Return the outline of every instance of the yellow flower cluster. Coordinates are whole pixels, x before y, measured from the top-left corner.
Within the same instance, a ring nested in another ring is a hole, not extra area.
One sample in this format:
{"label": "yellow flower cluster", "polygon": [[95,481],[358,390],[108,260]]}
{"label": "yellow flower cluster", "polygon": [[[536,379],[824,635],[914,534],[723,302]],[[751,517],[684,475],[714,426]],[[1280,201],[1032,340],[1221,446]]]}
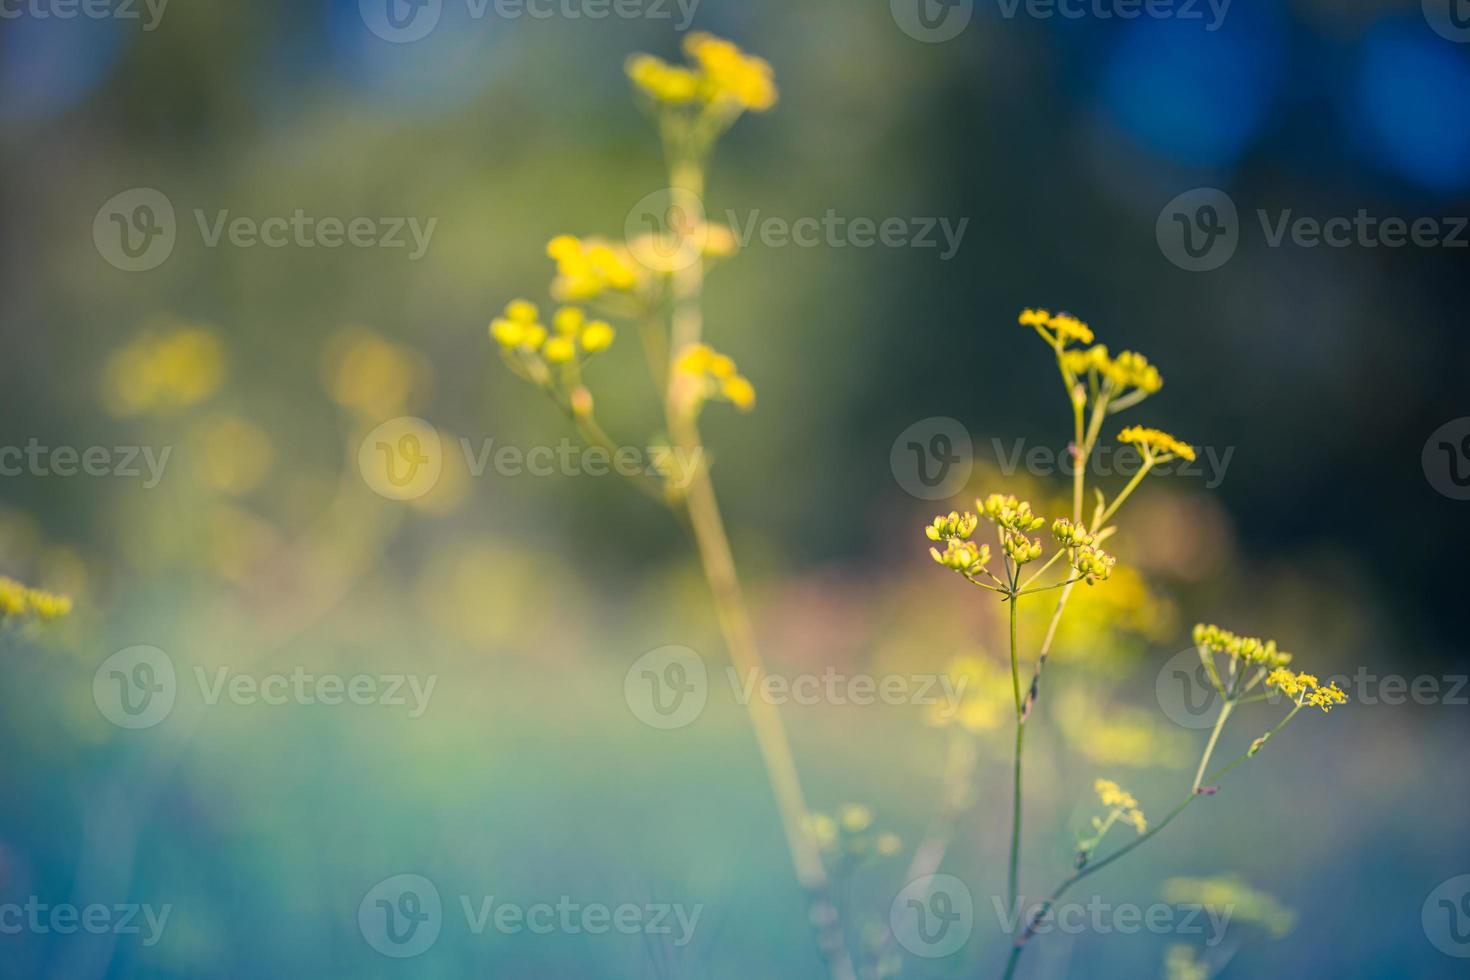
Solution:
{"label": "yellow flower cluster", "polygon": [[1103,806],[1110,808],[1125,822],[1135,827],[1139,835],[1147,831],[1147,819],[1132,794],[1123,789],[1115,781],[1104,779],[1097,779],[1094,788]]}
{"label": "yellow flower cluster", "polygon": [[1086,584],[1093,585],[1110,578],[1116,563],[1115,558],[1096,546],[1086,545],[1075,549],[1070,555],[1070,564]]}
{"label": "yellow flower cluster", "polygon": [[539,309],[529,301],[517,299],[508,304],[503,316],[492,321],[489,329],[492,337],[505,352],[520,351],[527,355],[539,354],[547,363],[556,365],[569,363],[577,359],[579,352],[588,356],[607,350],[616,336],[611,325],[601,320],[588,320],[584,311],[577,307],[563,307],[554,314],[552,332],[539,322]]}
{"label": "yellow flower cluster", "polygon": [[1138,426],[1130,426],[1121,431],[1118,437],[1119,442],[1136,445],[1146,460],[1153,463],[1166,462],[1176,457],[1191,461],[1196,459],[1195,449],[1190,445],[1161,430]]}
{"label": "yellow flower cluster", "polygon": [[772,67],[763,59],[745,53],[735,44],[703,32],[694,32],[685,39],[683,48],[691,67],[671,65],[651,55],[639,54],[628,60],[626,71],[635,86],[657,102],[679,106],[699,102],[707,104],[719,103],[757,112],[767,111],[777,103],[778,95]]}
{"label": "yellow flower cluster", "polygon": [[952,510],[947,516],[943,515],[936,516],[930,526],[925,529],[926,536],[932,541],[939,541],[954,538],[967,539],[972,535],[978,523],[978,518],[974,514],[967,512],[962,515]]}
{"label": "yellow flower cluster", "polygon": [[1173,905],[1197,905],[1212,909],[1232,909],[1232,922],[1247,923],[1261,926],[1277,938],[1285,937],[1294,928],[1297,916],[1293,910],[1284,906],[1273,895],[1252,887],[1236,874],[1202,878],[1176,877],[1166,880],[1162,888],[1162,898]]}
{"label": "yellow flower cluster", "polygon": [[1276,642],[1255,637],[1240,636],[1232,632],[1213,625],[1197,624],[1193,631],[1193,640],[1196,647],[1223,653],[1242,661],[1271,668],[1280,668],[1290,663],[1293,658],[1292,654],[1278,649]]}
{"label": "yellow flower cluster", "polygon": [[103,384],[103,398],[110,410],[121,417],[168,413],[200,403],[217,390],[224,378],[224,354],[219,342],[210,332],[194,327],[183,327],[157,331],[149,330],[113,353],[107,362]]}
{"label": "yellow flower cluster", "polygon": [[977,545],[971,541],[952,537],[945,540],[946,547],[943,553],[931,546],[930,553],[935,562],[968,577],[984,570],[990,561],[990,550],[988,545]]}
{"label": "yellow flower cluster", "polygon": [[742,411],[749,411],[755,406],[756,391],[748,379],[739,374],[734,360],[704,344],[695,344],[687,347],[675,362],[675,370],[683,376],[701,382],[696,397],[701,401],[715,396],[729,402]]}
{"label": "yellow flower cluster", "polygon": [[1266,685],[1279,689],[1286,695],[1294,699],[1298,706],[1317,707],[1328,713],[1332,707],[1346,702],[1346,695],[1335,682],[1323,687],[1316,676],[1306,673],[1295,673],[1284,667],[1276,667],[1266,678]]}
{"label": "yellow flower cluster", "polygon": [[1024,326],[1032,326],[1052,346],[1060,351],[1070,343],[1092,344],[1095,335],[1088,325],[1072,315],[1065,313],[1053,315],[1048,310],[1028,308],[1020,314],[1019,323]]}
{"label": "yellow flower cluster", "polygon": [[1119,395],[1132,388],[1146,395],[1157,393],[1163,386],[1162,376],[1144,355],[1131,351],[1123,351],[1114,359],[1105,345],[1096,345],[1085,350],[1067,350],[1061,354],[1061,364],[1069,376],[1093,375],[1111,383]]}
{"label": "yellow flower cluster", "polygon": [[1045,525],[1045,519],[1035,514],[1030,503],[1026,501],[1020,501],[1013,495],[991,494],[982,502],[977,499],[977,508],[981,510],[986,519],[1003,529],[1020,534],[1028,533]]}
{"label": "yellow flower cluster", "polygon": [[1116,564],[1116,559],[1095,545],[1096,535],[1090,533],[1084,525],[1064,518],[1054,522],[1052,526],[1053,535],[1061,546],[1069,550],[1069,563],[1088,586],[1109,579]]}
{"label": "yellow flower cluster", "polygon": [[1096,537],[1087,531],[1086,527],[1079,523],[1075,523],[1068,519],[1062,517],[1053,523],[1052,532],[1057,541],[1064,547],[1070,548],[1086,546],[1094,543]]}
{"label": "yellow flower cluster", "polygon": [[639,284],[638,264],[626,246],[594,237],[582,239],[569,235],[561,235],[548,242],[547,255],[557,263],[557,274],[552,286],[552,294],[559,299],[570,302],[588,302],[608,292],[630,292]]}
{"label": "yellow flower cluster", "polygon": [[71,612],[73,604],[69,597],[29,587],[18,581],[7,577],[0,577],[0,621],[32,616],[43,621],[52,621],[65,616]]}

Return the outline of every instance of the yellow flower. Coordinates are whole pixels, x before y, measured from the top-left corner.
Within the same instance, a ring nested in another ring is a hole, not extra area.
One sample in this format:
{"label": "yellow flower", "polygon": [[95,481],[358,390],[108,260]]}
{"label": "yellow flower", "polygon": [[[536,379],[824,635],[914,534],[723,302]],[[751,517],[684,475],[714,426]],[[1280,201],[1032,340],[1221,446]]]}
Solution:
{"label": "yellow flower", "polygon": [[1001,528],[1022,534],[1037,530],[1046,523],[1044,518],[1034,514],[1029,502],[1019,500],[1013,495],[990,494],[983,502],[977,499],[977,508],[985,518]]}
{"label": "yellow flower", "polygon": [[13,617],[33,616],[43,621],[51,621],[68,615],[74,607],[71,598],[39,589],[30,588],[15,580],[7,577],[0,577],[0,620]]}
{"label": "yellow flower", "polygon": [[580,342],[584,351],[590,354],[597,353],[610,347],[615,338],[614,329],[605,321],[598,320],[589,322],[583,329],[580,338]]}
{"label": "yellow flower", "polygon": [[984,569],[990,559],[989,545],[976,545],[971,542],[951,538],[946,541],[945,551],[941,553],[938,549],[931,548],[930,553],[934,561],[945,567],[965,575],[973,575]]}
{"label": "yellow flower", "polygon": [[114,415],[126,417],[148,414],[166,414],[201,403],[223,384],[225,369],[223,348],[213,333],[194,327],[172,327],[162,330],[147,330],[112,354],[106,364],[101,397]]}
{"label": "yellow flower", "polygon": [[1069,519],[1062,518],[1054,522],[1052,528],[1053,535],[1062,547],[1073,548],[1094,544],[1095,536],[1089,533],[1084,525],[1079,523],[1075,524]]}
{"label": "yellow flower", "polygon": [[1107,807],[1137,808],[1137,802],[1135,798],[1114,781],[1105,779],[1096,779],[1094,788],[1102,804]]}
{"label": "yellow flower", "polygon": [[512,300],[505,308],[505,316],[513,321],[528,324],[537,322],[539,315],[538,307],[533,303],[523,299]]}
{"label": "yellow flower", "polygon": [[902,840],[895,834],[888,831],[879,835],[876,840],[876,850],[882,856],[889,857],[897,855],[902,850]]}
{"label": "yellow flower", "polygon": [[1027,308],[1020,314],[1019,323],[1024,326],[1032,326],[1050,344],[1059,351],[1070,343],[1076,342],[1086,344],[1092,343],[1095,335],[1088,325],[1072,315],[1064,313],[1053,315],[1048,310]]}
{"label": "yellow flower", "polygon": [[1154,462],[1164,462],[1177,457],[1193,462],[1197,458],[1193,447],[1160,430],[1138,426],[1132,426],[1124,429],[1117,438],[1122,443],[1136,445],[1146,460]]}
{"label": "yellow flower", "polygon": [[542,355],[549,364],[563,364],[572,361],[576,355],[576,347],[572,340],[563,336],[557,336],[546,341],[542,349]]}
{"label": "yellow flower", "polygon": [[778,96],[772,67],[764,59],[746,54],[735,44],[703,32],[696,32],[687,36],[683,45],[686,54],[701,72],[701,88],[707,101],[727,100],[744,109],[759,112],[767,111],[776,104]]}
{"label": "yellow flower", "polygon": [[859,833],[867,829],[872,824],[874,817],[872,810],[867,806],[856,804],[847,804],[840,809],[839,816],[843,829],[850,833]]}
{"label": "yellow flower", "polygon": [[717,352],[705,344],[694,344],[687,347],[675,360],[675,371],[690,380],[690,402],[695,409],[705,400],[711,397],[719,397],[743,411],[752,409],[756,400],[756,393],[751,381],[737,373],[736,363],[730,358]]}
{"label": "yellow flower", "polygon": [[1325,687],[1318,687],[1306,695],[1303,703],[1307,706],[1320,708],[1324,713],[1329,712],[1334,706],[1346,703],[1347,699],[1346,694],[1334,683],[1333,683]]}
{"label": "yellow flower", "polygon": [[1115,782],[1107,779],[1098,779],[1095,783],[1095,791],[1103,805],[1112,809],[1118,818],[1133,826],[1140,835],[1147,831],[1147,821],[1135,798]]}
{"label": "yellow flower", "polygon": [[641,54],[629,58],[625,67],[628,76],[634,85],[656,101],[674,104],[681,104],[693,101],[699,93],[699,80],[695,73],[686,68],[671,65],[651,55]]}
{"label": "yellow flower", "polygon": [[742,376],[737,375],[723,380],[721,384],[721,392],[725,398],[742,411],[748,411],[754,407],[756,396],[755,390],[750,381]]}
{"label": "yellow flower", "polygon": [[564,336],[576,335],[587,320],[584,311],[577,307],[563,307],[557,311],[553,318],[553,327],[558,334]]}
{"label": "yellow flower", "polygon": [[520,345],[525,339],[527,332],[527,325],[516,320],[497,318],[490,325],[490,333],[493,339],[502,347],[506,349],[512,349]]}
{"label": "yellow flower", "polygon": [[939,541],[952,538],[967,539],[972,535],[978,523],[977,515],[967,512],[963,515],[952,510],[949,515],[936,516],[931,524],[925,528],[926,536],[932,541]]}
{"label": "yellow flower", "polygon": [[1243,661],[1271,668],[1283,667],[1292,661],[1293,654],[1278,649],[1276,642],[1255,637],[1242,636],[1213,625],[1197,624],[1193,631],[1193,639],[1196,647],[1222,653]]}
{"label": "yellow flower", "polygon": [[632,290],[638,283],[637,264],[624,246],[613,244],[598,238],[580,239],[565,234],[552,239],[547,245],[547,254],[557,263],[557,275],[552,287],[553,296],[578,303],[595,299],[608,291],[625,292]]}
{"label": "yellow flower", "polygon": [[837,823],[830,816],[820,813],[809,813],[804,821],[806,829],[819,848],[827,850],[835,845],[837,838]]}
{"label": "yellow flower", "polygon": [[1098,547],[1091,545],[1085,545],[1072,552],[1071,565],[1087,585],[1093,585],[1100,581],[1106,581],[1111,575],[1116,563],[1116,559]]}

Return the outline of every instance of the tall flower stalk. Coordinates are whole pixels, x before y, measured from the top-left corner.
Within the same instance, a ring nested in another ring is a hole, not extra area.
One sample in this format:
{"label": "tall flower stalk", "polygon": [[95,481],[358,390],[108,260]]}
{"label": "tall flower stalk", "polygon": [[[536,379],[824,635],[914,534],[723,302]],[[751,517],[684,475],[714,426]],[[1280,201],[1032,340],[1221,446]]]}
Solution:
{"label": "tall flower stalk", "polygon": [[[1107,418],[1134,406],[1162,388],[1162,377],[1143,355],[1126,351],[1114,356],[1095,340],[1091,327],[1071,315],[1028,309],[1019,316],[1021,325],[1033,328],[1052,350],[1069,399],[1072,421],[1072,516],[1050,522],[1050,545],[1031,535],[1049,523],[1026,502],[998,493],[976,501],[976,513],[955,511],[938,517],[925,529],[933,559],[1008,604],[1009,661],[1015,713],[1012,806],[1006,889],[1009,908],[1020,910],[1020,868],[1023,844],[1023,757],[1026,727],[1039,698],[1042,674],[1075,585],[1095,585],[1110,578],[1117,560],[1100,546],[1115,535],[1117,513],[1152,471],[1175,459],[1194,460],[1195,449],[1162,430],[1133,426],[1120,430],[1117,441],[1135,448],[1141,461],[1137,472],[1110,500],[1100,488],[1093,488],[1093,508],[1086,514],[1086,474]],[[1151,830],[1135,797],[1110,780],[1098,779],[1095,789],[1107,813],[1093,820],[1093,835],[1079,840],[1074,870],[1037,909],[1013,944],[1004,976],[1011,977],[1030,938],[1061,896],[1079,881],[1118,860],[1167,827],[1198,797],[1215,793],[1214,782],[1254,754],[1306,705],[1328,709],[1346,699],[1335,686],[1321,687],[1314,676],[1287,671],[1290,655],[1279,651],[1274,642],[1239,636],[1217,628],[1198,626],[1194,637],[1209,678],[1222,700],[1220,713],[1202,756],[1188,796]],[[1208,768],[1227,720],[1238,705],[1270,697],[1273,690],[1292,699],[1293,708],[1278,726],[1256,740],[1246,754],[1211,775]],[[1023,598],[1057,591],[1054,608],[1025,685],[1018,608]],[[1139,838],[1098,861],[1092,857],[1105,836],[1119,824],[1134,826]],[[994,525],[1000,561],[992,561],[991,545],[973,539],[982,519]],[[1225,672],[1215,661],[1216,652],[1228,656]]]}
{"label": "tall flower stalk", "polygon": [[[609,319],[635,322],[652,380],[662,404],[668,444],[665,459],[685,464],[665,466],[658,476],[638,478],[642,490],[668,507],[690,532],[713,599],[719,625],[734,666],[760,688],[766,674],[706,458],[699,422],[706,404],[723,401],[745,412],[755,407],[756,391],[731,358],[704,343],[703,290],[707,271],[736,250],[732,230],[706,222],[704,200],[709,162],[718,139],[745,113],[771,110],[778,98],[770,65],[723,40],[699,32],[685,38],[686,65],[674,65],[647,54],[630,58],[626,73],[658,126],[667,166],[668,187],[644,201],[651,229],[620,242],[560,235],[547,249],[558,268],[551,296],[564,304],[544,326],[537,306],[522,299],[512,302],[490,328],[510,370],[545,391],[591,444],[615,453],[616,445],[596,419],[595,401],[581,374],[585,363],[613,343],[616,333]],[[746,706],[776,804],[796,877],[811,903],[818,944],[834,979],[855,977],[818,840],[810,830],[811,821],[790,743],[778,710],[764,698],[750,698]]]}

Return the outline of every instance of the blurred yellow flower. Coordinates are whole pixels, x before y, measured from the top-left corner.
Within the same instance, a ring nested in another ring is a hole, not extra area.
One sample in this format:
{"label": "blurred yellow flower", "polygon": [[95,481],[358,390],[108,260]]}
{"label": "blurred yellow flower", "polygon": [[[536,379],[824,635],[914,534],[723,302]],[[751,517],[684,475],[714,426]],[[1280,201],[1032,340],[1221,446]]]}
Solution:
{"label": "blurred yellow flower", "polygon": [[743,52],[737,45],[704,32],[696,32],[687,36],[683,46],[686,54],[701,70],[700,88],[707,101],[729,100],[743,109],[759,112],[770,110],[777,102],[778,94],[771,65],[763,59]]}
{"label": "blurred yellow flower", "polygon": [[560,300],[572,302],[586,302],[597,298],[608,292],[630,292],[639,284],[639,266],[625,246],[594,237],[582,239],[569,235],[561,235],[548,242],[547,253],[557,264],[557,273],[552,285],[552,295]]}
{"label": "blurred yellow flower", "polygon": [[28,587],[15,579],[0,576],[0,622],[32,617],[45,621],[52,621],[70,614],[73,604],[71,598],[44,590]]}
{"label": "blurred yellow flower", "polygon": [[636,88],[658,103],[679,106],[697,102],[733,107],[738,111],[764,112],[775,106],[778,94],[771,65],[763,59],[745,53],[736,44],[703,32],[695,32],[686,37],[683,47],[692,67],[675,66],[651,55],[641,54],[628,58],[625,71]]}
{"label": "blurred yellow flower", "polygon": [[353,328],[341,331],[329,339],[322,356],[322,379],[329,396],[340,405],[371,421],[378,421],[402,414],[409,404],[425,394],[432,380],[432,371],[425,359],[408,347],[389,341],[367,330]]}
{"label": "blurred yellow flower", "polygon": [[116,416],[127,417],[149,414],[167,414],[202,402],[219,388],[224,379],[224,356],[222,347],[213,334],[201,328],[186,327],[149,328],[112,353],[105,366],[102,385],[102,399],[106,408]]}
{"label": "blurred yellow flower", "polygon": [[693,344],[686,348],[675,361],[675,372],[685,381],[683,402],[694,412],[709,398],[719,398],[732,404],[743,412],[754,408],[756,393],[750,381],[739,374],[734,361],[704,344]]}

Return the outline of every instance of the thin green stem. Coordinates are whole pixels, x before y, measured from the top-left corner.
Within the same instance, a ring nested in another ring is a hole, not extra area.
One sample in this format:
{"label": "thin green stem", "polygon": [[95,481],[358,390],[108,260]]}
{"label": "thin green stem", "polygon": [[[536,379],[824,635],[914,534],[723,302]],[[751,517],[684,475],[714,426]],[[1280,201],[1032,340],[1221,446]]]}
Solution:
{"label": "thin green stem", "polygon": [[1019,865],[1021,842],[1022,808],[1022,761],[1026,718],[1021,691],[1018,658],[1018,597],[1013,594],[1010,601],[1009,619],[1010,653],[1013,688],[1017,714],[1014,765],[1012,825],[1008,867],[1008,899],[1013,907],[1019,893]]}
{"label": "thin green stem", "polygon": [[1206,746],[1196,773],[1191,792],[1198,792],[1202,786],[1208,765],[1215,749],[1224,726],[1234,707],[1234,702],[1227,700],[1223,704]]}
{"label": "thin green stem", "polygon": [[[1254,756],[1260,745],[1276,735],[1292,720],[1300,709],[1300,704],[1272,730],[1254,743],[1251,748],[1231,762],[1203,779],[1197,775],[1194,789],[1158,823],[1136,839],[1100,861],[1089,863],[1063,880],[1051,894],[1037,909],[1012,947],[1004,974],[1004,980],[1011,980],[1024,949],[1040,923],[1065,893],[1075,884],[1119,860],[1162,832],[1197,799],[1205,795],[1214,795],[1212,788],[1228,773]],[[1217,742],[1219,730],[1223,727],[1223,721],[1217,719],[1217,725],[1203,756],[1200,771],[1204,770]],[[1230,701],[1222,710],[1222,718],[1229,715]]]}

